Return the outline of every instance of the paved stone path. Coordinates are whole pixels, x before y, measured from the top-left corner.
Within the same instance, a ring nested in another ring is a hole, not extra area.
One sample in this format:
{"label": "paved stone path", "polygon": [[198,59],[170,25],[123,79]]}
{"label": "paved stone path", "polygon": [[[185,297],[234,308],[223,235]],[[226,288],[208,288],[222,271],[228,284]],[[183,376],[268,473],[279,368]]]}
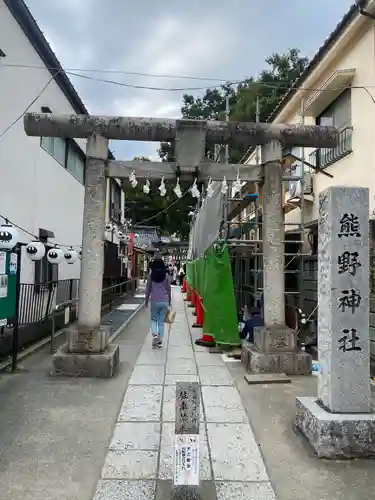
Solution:
{"label": "paved stone path", "polygon": [[209,354],[204,347],[195,346],[194,341],[200,334],[200,330],[190,330],[193,319],[190,309],[186,308],[179,288],[173,290],[173,304],[177,314],[176,321],[165,337],[164,347],[160,349],[151,349],[151,334],[147,337],[137,361],[125,395],[94,499],[99,500],[143,500],[166,499],[172,486],[175,408],[175,385],[177,381],[200,381],[202,391],[202,405],[200,431],[201,445],[200,472],[202,487],[202,498],[211,500],[276,500],[263,460],[236,387],[220,354]]}

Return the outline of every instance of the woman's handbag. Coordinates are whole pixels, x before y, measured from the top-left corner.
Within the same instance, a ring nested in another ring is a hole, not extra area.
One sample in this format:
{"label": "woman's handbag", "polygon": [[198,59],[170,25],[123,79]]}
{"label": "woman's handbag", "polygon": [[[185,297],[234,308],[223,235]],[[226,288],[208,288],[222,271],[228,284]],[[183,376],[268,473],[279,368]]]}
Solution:
{"label": "woman's handbag", "polygon": [[169,308],[165,316],[165,323],[171,324],[174,323],[176,316],[176,312],[171,309],[173,308]]}

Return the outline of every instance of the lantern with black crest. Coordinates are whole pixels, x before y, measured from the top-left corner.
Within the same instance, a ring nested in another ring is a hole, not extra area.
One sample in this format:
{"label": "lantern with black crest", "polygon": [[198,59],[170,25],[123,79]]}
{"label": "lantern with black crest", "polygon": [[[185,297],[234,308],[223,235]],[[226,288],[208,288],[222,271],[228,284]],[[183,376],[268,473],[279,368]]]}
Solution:
{"label": "lantern with black crest", "polygon": [[65,251],[64,255],[64,259],[67,263],[72,265],[72,264],[76,263],[79,257],[77,251],[76,251],[72,248],[68,249],[70,250]]}
{"label": "lantern with black crest", "polygon": [[64,257],[64,253],[60,248],[56,246],[56,247],[50,249],[47,253],[47,259],[49,263],[54,264],[60,264],[62,261]]}
{"label": "lantern with black crest", "polygon": [[27,245],[25,249],[27,257],[32,261],[38,261],[42,259],[45,255],[46,251],[45,245],[41,242],[37,240],[33,240],[35,241],[32,241]]}
{"label": "lantern with black crest", "polygon": [[7,223],[0,226],[0,250],[12,250],[19,242],[19,234],[17,228]]}

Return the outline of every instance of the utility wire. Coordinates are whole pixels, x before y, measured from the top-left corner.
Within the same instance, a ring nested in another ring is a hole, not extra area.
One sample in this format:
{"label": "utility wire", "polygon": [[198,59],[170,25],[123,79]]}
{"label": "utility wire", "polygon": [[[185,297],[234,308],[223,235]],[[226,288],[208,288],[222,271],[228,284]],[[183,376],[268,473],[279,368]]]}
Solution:
{"label": "utility wire", "polygon": [[[48,82],[22,113],[0,133],[0,139],[19,121],[30,108],[41,96],[54,78],[61,72],[80,78],[101,83],[105,83],[122,87],[145,90],[176,92],[205,90],[209,87],[183,87],[175,88],[134,85],[117,81],[92,77],[67,70],[57,69],[56,73],[52,75]],[[245,79],[238,81],[227,81],[210,87],[212,89],[221,87],[225,84],[229,86],[244,84],[248,87],[253,86],[269,88],[288,91],[315,91],[324,92],[343,91],[347,89],[363,89],[367,94],[375,105],[375,97],[370,93],[369,89],[375,88],[375,86],[343,86],[332,89],[327,89],[298,86],[288,86],[280,84],[254,81],[250,79]],[[175,75],[159,75],[148,73],[120,72],[124,74],[165,78],[173,78],[210,80],[202,77],[186,77]],[[2,64],[1,67],[9,67],[47,69],[41,66],[12,65]],[[109,70],[90,70],[80,69],[74,71],[93,71],[118,73],[121,71]],[[243,162],[252,149],[250,146],[240,160],[239,163]],[[213,82],[217,79],[211,79]],[[53,68],[47,68],[48,69],[53,70]]]}
{"label": "utility wire", "polygon": [[[42,240],[29,231],[20,226],[6,217],[4,215],[0,214],[0,218],[4,220],[6,224],[9,224],[13,226],[32,237],[33,239],[42,243],[45,244],[45,241]],[[63,244],[56,242],[51,242],[51,244],[61,247],[75,248],[79,248],[83,245],[82,244],[76,245],[71,245]]]}
{"label": "utility wire", "polygon": [[[275,82],[271,83],[254,80],[250,77],[246,77],[242,79],[223,79],[197,76],[177,75],[169,75],[118,70],[93,69],[83,68],[70,68],[64,69],[42,66],[15,64],[1,64],[1,67],[48,70],[52,71],[63,72],[78,77],[100,82],[106,83],[138,89],[172,91],[204,90],[208,88],[218,88],[224,85],[233,85],[246,84],[250,86],[266,87],[276,89],[281,89],[286,91],[293,90],[318,91],[323,92],[330,92],[344,90],[348,88],[357,89],[368,89],[375,88],[375,85],[357,86],[344,86],[328,89],[289,85]],[[112,74],[122,74],[130,76],[141,76],[155,78],[177,79],[186,80],[221,82],[211,87],[160,87],[135,85],[121,82],[82,75],[76,72],[94,72]]]}
{"label": "utility wire", "polygon": [[[154,78],[177,79],[186,80],[207,81],[220,82],[225,83],[229,79],[197,76],[178,75],[146,73],[142,72],[136,72],[120,70],[97,69],[83,68],[67,68],[63,71],[78,72],[94,72],[106,74],[121,74],[129,76],[141,76]],[[31,69],[47,69],[52,71],[59,68],[54,68],[43,66],[30,65],[16,64],[1,64],[2,67],[16,68]]]}
{"label": "utility wire", "polygon": [[41,96],[50,84],[55,78],[59,72],[58,70],[58,72],[51,76],[51,77],[47,83],[30,103],[22,113],[21,115],[20,115],[2,131],[0,135],[0,139],[20,120],[21,120],[31,107]]}

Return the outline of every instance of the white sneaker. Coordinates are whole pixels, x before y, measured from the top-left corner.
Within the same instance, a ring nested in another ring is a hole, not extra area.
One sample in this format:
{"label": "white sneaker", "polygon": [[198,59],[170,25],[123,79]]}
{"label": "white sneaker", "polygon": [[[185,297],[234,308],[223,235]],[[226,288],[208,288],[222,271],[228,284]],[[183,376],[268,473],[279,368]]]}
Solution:
{"label": "white sneaker", "polygon": [[159,340],[160,342],[159,336],[155,335],[153,335],[152,346],[153,347],[157,347],[159,344]]}

